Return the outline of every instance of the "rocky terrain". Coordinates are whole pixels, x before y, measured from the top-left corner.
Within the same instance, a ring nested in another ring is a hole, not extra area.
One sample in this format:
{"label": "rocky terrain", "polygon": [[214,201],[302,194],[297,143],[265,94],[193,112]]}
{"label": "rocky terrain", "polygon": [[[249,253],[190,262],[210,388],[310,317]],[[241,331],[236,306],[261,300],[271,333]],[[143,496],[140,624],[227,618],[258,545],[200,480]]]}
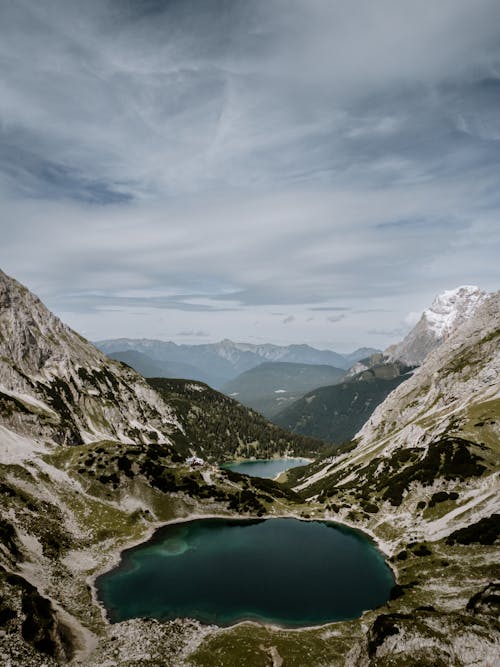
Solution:
{"label": "rocky terrain", "polygon": [[[476,286],[461,286],[452,290],[447,290],[436,296],[430,307],[423,312],[418,322],[400,343],[391,346],[384,351],[383,356],[387,361],[399,361],[409,366],[418,366],[424,361],[430,352],[447,340],[454,331],[471,318],[484,301],[488,298],[488,294]],[[363,370],[355,366],[353,371]]]}
{"label": "rocky terrain", "polygon": [[[388,396],[354,439],[337,452],[288,473],[286,485],[226,473],[208,463],[196,470],[184,462],[185,451],[197,450],[185,418],[197,405],[185,407],[196,387],[160,387],[160,394],[130,369],[109,360],[51,315],[34,295],[4,274],[0,274],[0,373],[2,397],[0,416],[0,663],[12,667],[69,664],[88,667],[185,666],[287,666],[495,665],[499,652],[498,475],[500,396],[500,293],[491,296],[432,353],[415,373]],[[145,539],[161,524],[201,516],[234,516],[297,516],[305,519],[326,518],[360,528],[373,537],[390,562],[397,579],[389,603],[355,620],[293,631],[245,622],[229,628],[205,626],[185,618],[166,623],[143,619],[109,625],[95,595],[94,578],[117,562],[121,550]]]}

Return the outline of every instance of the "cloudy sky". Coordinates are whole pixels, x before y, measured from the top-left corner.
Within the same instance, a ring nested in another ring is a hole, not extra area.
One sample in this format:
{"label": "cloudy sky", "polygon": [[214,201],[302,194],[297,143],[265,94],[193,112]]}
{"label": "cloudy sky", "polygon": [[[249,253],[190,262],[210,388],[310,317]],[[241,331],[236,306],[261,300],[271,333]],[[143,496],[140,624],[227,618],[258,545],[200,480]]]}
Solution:
{"label": "cloudy sky", "polygon": [[499,289],[500,225],[500,4],[497,0],[85,0],[3,0],[0,9],[0,267],[33,289],[58,315],[89,338],[148,337],[194,343],[230,338],[252,342],[303,343],[346,351],[361,345],[383,347],[399,339],[436,293],[463,284],[477,284],[488,290]]}

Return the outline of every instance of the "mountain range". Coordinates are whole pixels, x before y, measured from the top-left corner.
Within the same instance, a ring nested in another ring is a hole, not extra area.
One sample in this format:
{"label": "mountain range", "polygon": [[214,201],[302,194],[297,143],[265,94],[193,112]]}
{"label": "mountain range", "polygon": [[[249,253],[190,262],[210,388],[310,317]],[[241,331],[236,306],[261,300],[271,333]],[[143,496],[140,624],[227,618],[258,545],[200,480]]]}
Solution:
{"label": "mountain range", "polygon": [[[329,350],[319,350],[305,344],[301,345],[280,346],[271,344],[262,344],[236,343],[227,339],[211,344],[188,345],[156,340],[121,338],[97,341],[95,346],[108,355],[121,360],[139,370],[134,364],[144,367],[147,362],[148,372],[153,372],[152,363],[157,369],[152,376],[163,377],[176,377],[169,374],[182,371],[182,377],[206,382],[215,388],[220,388],[240,374],[266,362],[280,362],[319,365],[327,365],[347,370],[357,361],[377,351],[371,348],[361,348],[349,354],[342,354]],[[147,357],[133,358],[130,354],[131,350]],[[181,369],[173,364],[184,364]]]}
{"label": "mountain range", "polygon": [[[380,404],[353,439],[336,451],[318,452],[318,442],[296,438],[274,428],[253,413],[198,382],[158,379],[147,382],[129,367],[108,358],[51,314],[35,296],[14,280],[0,272],[0,660],[12,667],[53,667],[66,663],[88,667],[119,666],[232,667],[236,664],[259,665],[385,667],[392,665],[448,666],[494,665],[498,656],[498,585],[500,394],[500,293],[489,295],[431,351],[419,367]],[[95,599],[94,577],[118,562],[122,550],[148,538],[156,528],[168,522],[214,515],[256,517],[293,516],[307,520],[330,520],[356,527],[372,537],[391,564],[397,582],[386,605],[366,612],[361,618],[296,631],[248,622],[222,629],[185,618],[167,622],[143,618],[110,625]],[[209,463],[195,470],[186,461],[187,453],[212,458],[249,452],[255,443],[266,455],[310,446],[316,460],[310,465],[288,471],[286,484],[228,473]]]}

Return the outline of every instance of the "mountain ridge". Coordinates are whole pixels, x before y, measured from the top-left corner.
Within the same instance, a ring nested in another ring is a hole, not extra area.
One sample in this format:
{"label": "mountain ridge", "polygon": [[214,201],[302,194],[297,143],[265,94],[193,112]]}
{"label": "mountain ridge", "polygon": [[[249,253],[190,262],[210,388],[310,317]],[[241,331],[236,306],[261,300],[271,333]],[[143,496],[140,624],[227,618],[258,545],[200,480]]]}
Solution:
{"label": "mountain ridge", "polygon": [[424,310],[419,320],[415,326],[401,342],[386,349],[383,355],[391,361],[399,360],[409,365],[416,366],[421,364],[429,352],[433,350],[449,337],[456,329],[474,314],[477,309],[487,299],[488,294],[476,286],[464,285],[451,290],[446,290],[435,297],[430,307]]}
{"label": "mountain ridge", "polygon": [[236,343],[228,339],[214,343],[189,345],[151,339],[137,339],[121,338],[96,341],[95,345],[104,352],[109,354],[131,350],[135,350],[159,361],[188,363],[197,368],[201,377],[192,378],[207,382],[216,388],[220,388],[240,374],[266,361],[328,365],[346,369],[352,365],[353,361],[366,356],[367,352],[374,352],[369,348],[361,348],[345,355],[329,350],[319,350],[306,344],[283,346],[268,344]]}

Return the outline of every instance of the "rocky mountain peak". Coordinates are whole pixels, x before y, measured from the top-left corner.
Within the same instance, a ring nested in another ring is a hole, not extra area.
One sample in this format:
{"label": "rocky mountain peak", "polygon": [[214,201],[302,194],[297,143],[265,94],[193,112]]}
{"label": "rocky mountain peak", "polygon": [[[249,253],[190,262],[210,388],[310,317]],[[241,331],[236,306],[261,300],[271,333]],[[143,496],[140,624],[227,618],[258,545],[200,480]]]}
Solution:
{"label": "rocky mountain peak", "polygon": [[463,322],[471,317],[479,306],[487,298],[488,294],[476,286],[461,286],[455,289],[444,291],[435,298],[430,308],[425,310],[423,314],[431,329],[439,339],[451,334],[453,330]]}
{"label": "rocky mountain peak", "polygon": [[451,290],[447,290],[436,296],[430,307],[424,311],[420,319],[416,325],[401,342],[386,349],[384,354],[390,362],[397,360],[411,366],[420,365],[431,351],[437,347],[445,340],[460,326],[472,317],[482,303],[490,296],[478,287],[465,285]]}
{"label": "rocky mountain peak", "polygon": [[78,444],[107,438],[131,442],[152,439],[159,442],[168,442],[170,434],[177,428],[174,413],[137,373],[109,359],[47,309],[40,299],[17,281],[0,271],[0,402],[3,407],[3,425],[19,433],[37,439],[44,439],[67,444]]}

